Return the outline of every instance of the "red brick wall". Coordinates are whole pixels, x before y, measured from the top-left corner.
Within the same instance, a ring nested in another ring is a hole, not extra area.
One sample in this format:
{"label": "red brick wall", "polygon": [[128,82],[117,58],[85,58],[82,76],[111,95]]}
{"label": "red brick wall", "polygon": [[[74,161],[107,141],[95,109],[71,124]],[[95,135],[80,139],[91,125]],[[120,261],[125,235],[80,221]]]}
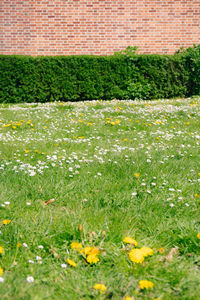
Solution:
{"label": "red brick wall", "polygon": [[109,54],[124,49],[128,46],[139,46],[140,52],[147,53],[173,53],[182,46],[187,47],[195,43],[200,43],[200,0],[162,0],[137,0],[112,0],[46,0],[36,1],[0,0],[0,54],[51,55],[90,54]]}

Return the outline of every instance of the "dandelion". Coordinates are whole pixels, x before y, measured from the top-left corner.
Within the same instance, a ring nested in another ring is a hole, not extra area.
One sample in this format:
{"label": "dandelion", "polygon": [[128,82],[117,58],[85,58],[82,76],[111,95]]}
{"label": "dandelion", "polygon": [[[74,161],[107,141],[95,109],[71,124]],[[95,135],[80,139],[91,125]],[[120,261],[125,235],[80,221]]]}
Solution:
{"label": "dandelion", "polygon": [[97,247],[92,247],[92,249],[91,249],[89,254],[96,255],[98,255],[100,251]]}
{"label": "dandelion", "polygon": [[95,284],[94,287],[95,290],[101,290],[99,291],[104,292],[106,290],[106,286],[103,284]]}
{"label": "dandelion", "polygon": [[98,255],[93,254],[89,254],[86,259],[88,263],[92,264],[96,264],[99,260],[100,259],[96,256]]}
{"label": "dandelion", "polygon": [[142,252],[144,257],[150,256],[154,254],[152,253],[154,253],[152,249],[148,247],[143,247],[140,249]]}
{"label": "dandelion", "polygon": [[66,261],[70,266],[75,267],[76,267],[77,264],[72,260],[70,259],[66,259]]}
{"label": "dandelion", "polygon": [[34,282],[34,278],[32,276],[28,276],[26,280],[27,282],[32,283]]}
{"label": "dandelion", "polygon": [[123,299],[126,300],[133,300],[133,298],[128,296],[127,296]]}
{"label": "dandelion", "polygon": [[84,248],[80,251],[80,252],[86,255],[89,255],[92,249],[92,247],[86,247]]}
{"label": "dandelion", "polygon": [[144,261],[144,257],[143,252],[139,249],[134,249],[130,251],[129,254],[129,259],[133,262],[138,263],[142,263]]}
{"label": "dandelion", "polygon": [[134,173],[134,175],[137,179],[138,178],[140,177],[140,173]]}
{"label": "dandelion", "polygon": [[4,249],[1,245],[0,247],[0,254],[3,254],[4,253]]}
{"label": "dandelion", "polygon": [[198,239],[200,239],[200,233],[198,233],[197,236]]}
{"label": "dandelion", "polygon": [[80,251],[82,248],[83,247],[81,243],[76,242],[72,242],[71,245],[70,245],[73,250]]}
{"label": "dandelion", "polygon": [[158,250],[160,254],[164,254],[165,250],[163,247],[160,247]]}
{"label": "dandelion", "polygon": [[86,247],[82,249],[81,252],[82,253],[86,255],[90,255],[90,254],[94,255],[98,255],[100,251],[99,250],[97,247]]}
{"label": "dandelion", "polygon": [[137,244],[137,241],[130,237],[125,237],[123,240],[124,243],[131,244],[135,246],[137,246],[138,242]]}
{"label": "dandelion", "polygon": [[155,286],[154,285],[151,281],[145,280],[140,280],[139,283],[140,288],[143,289],[151,289]]}
{"label": "dandelion", "polygon": [[10,224],[11,220],[7,219],[5,219],[4,221],[3,219],[3,224],[6,225]]}
{"label": "dandelion", "polygon": [[0,266],[0,277],[3,273],[3,270]]}

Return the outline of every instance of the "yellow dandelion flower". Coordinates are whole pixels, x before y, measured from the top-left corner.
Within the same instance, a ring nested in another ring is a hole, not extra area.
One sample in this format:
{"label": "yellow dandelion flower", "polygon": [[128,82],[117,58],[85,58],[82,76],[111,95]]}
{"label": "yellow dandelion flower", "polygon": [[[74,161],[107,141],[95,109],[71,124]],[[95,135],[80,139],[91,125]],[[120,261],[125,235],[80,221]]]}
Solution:
{"label": "yellow dandelion flower", "polygon": [[154,254],[152,253],[154,253],[152,249],[148,247],[143,247],[140,249],[142,252],[144,257],[150,256]]}
{"label": "yellow dandelion flower", "polygon": [[3,219],[3,224],[6,225],[10,224],[11,220],[7,219],[5,219],[4,221]]}
{"label": "yellow dandelion flower", "polygon": [[25,148],[24,152],[25,150],[25,154],[27,154],[31,151],[30,150],[26,150]]}
{"label": "yellow dandelion flower", "polygon": [[4,253],[4,249],[1,245],[0,247],[0,254],[3,254]]}
{"label": "yellow dandelion flower", "polygon": [[124,243],[131,244],[135,246],[137,246],[138,242],[137,244],[137,241],[130,237],[125,237],[123,240]]}
{"label": "yellow dandelion flower", "polygon": [[106,290],[106,286],[103,284],[95,284],[94,287],[95,290],[101,290],[99,291],[104,292]]}
{"label": "yellow dandelion flower", "polygon": [[77,264],[72,260],[70,259],[66,259],[66,261],[70,266],[75,267],[76,267]]}
{"label": "yellow dandelion flower", "polygon": [[146,280],[140,280],[139,283],[140,288],[143,289],[152,289],[154,286],[153,282]]}
{"label": "yellow dandelion flower", "polygon": [[133,298],[128,296],[127,296],[123,299],[126,300],[133,300]]}
{"label": "yellow dandelion flower", "polygon": [[99,260],[99,258],[94,254],[89,254],[86,259],[88,263],[93,264],[93,263],[96,264]]}
{"label": "yellow dandelion flower", "polygon": [[140,177],[140,173],[134,173],[134,175],[137,179],[138,178]]}
{"label": "yellow dandelion flower", "polygon": [[198,239],[200,239],[200,233],[198,233],[197,236]]}
{"label": "yellow dandelion flower", "polygon": [[71,246],[71,248],[77,251],[81,251],[79,250],[83,248],[81,247],[83,247],[81,243],[76,242],[72,242],[70,246]]}
{"label": "yellow dandelion flower", "polygon": [[86,255],[92,255],[90,254],[94,255],[98,255],[100,251],[97,247],[87,247],[83,248],[80,252]]}
{"label": "yellow dandelion flower", "polygon": [[96,255],[98,255],[100,251],[97,247],[92,247],[92,249],[91,249],[89,254]]}
{"label": "yellow dandelion flower", "polygon": [[160,247],[158,250],[160,254],[164,254],[165,250],[163,247]]}
{"label": "yellow dandelion flower", "polygon": [[91,250],[92,250],[92,247],[87,247],[83,248],[80,252],[86,255],[89,255]]}
{"label": "yellow dandelion flower", "polygon": [[198,172],[198,176],[200,176],[200,172]]}
{"label": "yellow dandelion flower", "polygon": [[3,273],[3,270],[0,266],[0,277]]}
{"label": "yellow dandelion flower", "polygon": [[144,257],[143,252],[139,249],[134,249],[130,251],[129,254],[129,259],[133,262],[138,263],[142,263],[144,261]]}

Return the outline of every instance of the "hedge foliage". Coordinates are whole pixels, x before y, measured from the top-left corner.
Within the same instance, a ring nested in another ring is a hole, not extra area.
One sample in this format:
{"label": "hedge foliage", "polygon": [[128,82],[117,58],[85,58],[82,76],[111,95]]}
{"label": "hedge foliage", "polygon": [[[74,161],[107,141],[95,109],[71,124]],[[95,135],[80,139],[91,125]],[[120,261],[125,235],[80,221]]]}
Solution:
{"label": "hedge foliage", "polygon": [[179,96],[190,96],[196,94],[200,94],[200,47],[196,46],[183,52],[172,55],[140,55],[128,52],[120,53],[110,56],[66,56],[38,57],[10,55],[0,55],[0,102],[10,102],[12,103],[29,102],[71,101],[101,99],[145,99],[168,98]]}

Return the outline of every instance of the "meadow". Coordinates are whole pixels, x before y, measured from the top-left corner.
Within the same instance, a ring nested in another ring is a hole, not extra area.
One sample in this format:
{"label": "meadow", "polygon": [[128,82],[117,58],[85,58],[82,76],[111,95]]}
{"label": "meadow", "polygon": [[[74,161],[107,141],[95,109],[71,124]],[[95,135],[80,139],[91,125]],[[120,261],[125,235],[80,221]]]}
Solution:
{"label": "meadow", "polygon": [[200,295],[200,105],[200,96],[184,99],[165,99],[149,101],[102,101],[38,103],[28,104],[0,104],[0,299],[127,299],[199,299]]}

